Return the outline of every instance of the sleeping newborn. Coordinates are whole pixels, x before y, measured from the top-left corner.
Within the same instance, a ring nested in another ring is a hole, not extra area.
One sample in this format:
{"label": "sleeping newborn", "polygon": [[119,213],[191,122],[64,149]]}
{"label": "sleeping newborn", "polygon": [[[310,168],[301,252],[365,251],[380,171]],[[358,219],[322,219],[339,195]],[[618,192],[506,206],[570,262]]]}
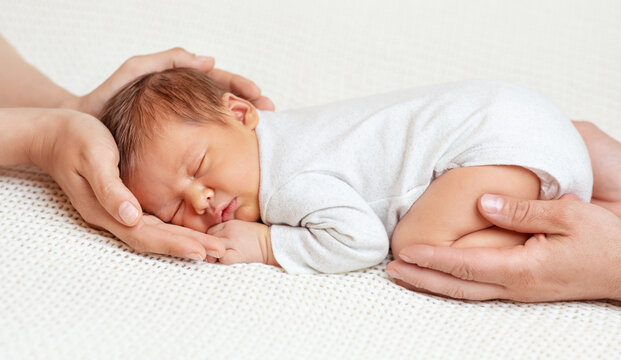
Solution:
{"label": "sleeping newborn", "polygon": [[144,210],[166,221],[213,235],[223,244],[218,256],[221,263],[260,262],[282,267],[289,273],[331,273],[351,271],[379,264],[391,248],[396,258],[401,249],[416,243],[465,247],[505,247],[523,243],[530,235],[495,228],[478,213],[476,202],[484,192],[531,199],[555,199],[570,192],[589,202],[593,183],[588,153],[577,131],[559,109],[540,94],[508,83],[489,81],[469,81],[401,91],[310,108],[277,112],[258,111],[251,103],[221,90],[205,75],[195,70],[179,68],[142,76],[123,88],[109,101],[100,117],[113,134],[120,150],[120,176],[140,202]]}

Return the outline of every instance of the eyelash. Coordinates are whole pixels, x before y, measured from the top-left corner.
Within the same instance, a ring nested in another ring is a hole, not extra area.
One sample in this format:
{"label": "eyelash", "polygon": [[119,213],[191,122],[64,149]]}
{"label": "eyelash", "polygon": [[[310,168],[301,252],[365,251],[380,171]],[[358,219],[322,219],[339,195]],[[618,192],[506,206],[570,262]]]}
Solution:
{"label": "eyelash", "polygon": [[[168,222],[172,223],[173,219],[174,220],[184,203],[184,202],[182,199],[177,207],[172,216],[170,221]],[[193,176],[196,177],[199,173],[205,160],[206,156],[205,154],[201,159],[195,172]]]}
{"label": "eyelash", "polygon": [[201,159],[196,170],[194,174],[194,177],[196,177],[200,171],[202,167],[206,157],[206,155],[204,155]]}

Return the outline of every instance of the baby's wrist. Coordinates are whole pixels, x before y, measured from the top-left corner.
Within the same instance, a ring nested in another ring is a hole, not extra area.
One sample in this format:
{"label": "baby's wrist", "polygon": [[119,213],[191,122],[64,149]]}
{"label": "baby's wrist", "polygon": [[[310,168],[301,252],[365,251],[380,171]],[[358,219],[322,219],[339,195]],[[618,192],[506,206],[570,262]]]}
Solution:
{"label": "baby's wrist", "polygon": [[281,267],[275,259],[272,248],[271,239],[271,227],[266,225],[265,230],[265,237],[266,259],[266,264]]}

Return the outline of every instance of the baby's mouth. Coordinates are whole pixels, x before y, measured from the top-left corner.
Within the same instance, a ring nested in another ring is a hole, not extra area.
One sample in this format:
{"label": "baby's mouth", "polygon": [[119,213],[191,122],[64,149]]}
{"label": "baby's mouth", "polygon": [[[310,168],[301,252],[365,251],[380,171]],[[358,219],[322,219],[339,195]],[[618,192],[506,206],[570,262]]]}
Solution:
{"label": "baby's mouth", "polygon": [[236,210],[237,210],[238,206],[238,204],[237,197],[234,197],[230,202],[223,207],[221,205],[218,209],[215,214],[216,223],[217,223],[225,222],[232,219]]}

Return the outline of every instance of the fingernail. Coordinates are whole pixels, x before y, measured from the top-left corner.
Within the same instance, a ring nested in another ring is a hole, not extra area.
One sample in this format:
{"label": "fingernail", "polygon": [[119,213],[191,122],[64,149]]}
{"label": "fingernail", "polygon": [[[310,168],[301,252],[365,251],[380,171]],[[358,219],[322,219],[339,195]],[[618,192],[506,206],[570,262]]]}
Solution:
{"label": "fingernail", "polygon": [[120,205],[119,210],[119,215],[124,222],[128,225],[134,222],[138,216],[139,214],[138,210],[128,201],[125,201]]}
{"label": "fingernail", "polygon": [[187,253],[185,257],[193,260],[200,261],[204,260],[204,259],[200,254],[196,253],[189,253],[188,255]]}
{"label": "fingernail", "polygon": [[392,269],[386,269],[386,273],[391,277],[397,279],[402,280],[402,278],[401,276],[396,270]]}
{"label": "fingernail", "polygon": [[490,214],[494,214],[499,212],[502,208],[503,204],[503,200],[501,197],[493,195],[486,194],[482,196],[481,200],[481,204],[484,211]]}
{"label": "fingernail", "polygon": [[215,258],[219,258],[219,254],[215,251],[207,251],[207,253],[208,255],[213,257]]}

